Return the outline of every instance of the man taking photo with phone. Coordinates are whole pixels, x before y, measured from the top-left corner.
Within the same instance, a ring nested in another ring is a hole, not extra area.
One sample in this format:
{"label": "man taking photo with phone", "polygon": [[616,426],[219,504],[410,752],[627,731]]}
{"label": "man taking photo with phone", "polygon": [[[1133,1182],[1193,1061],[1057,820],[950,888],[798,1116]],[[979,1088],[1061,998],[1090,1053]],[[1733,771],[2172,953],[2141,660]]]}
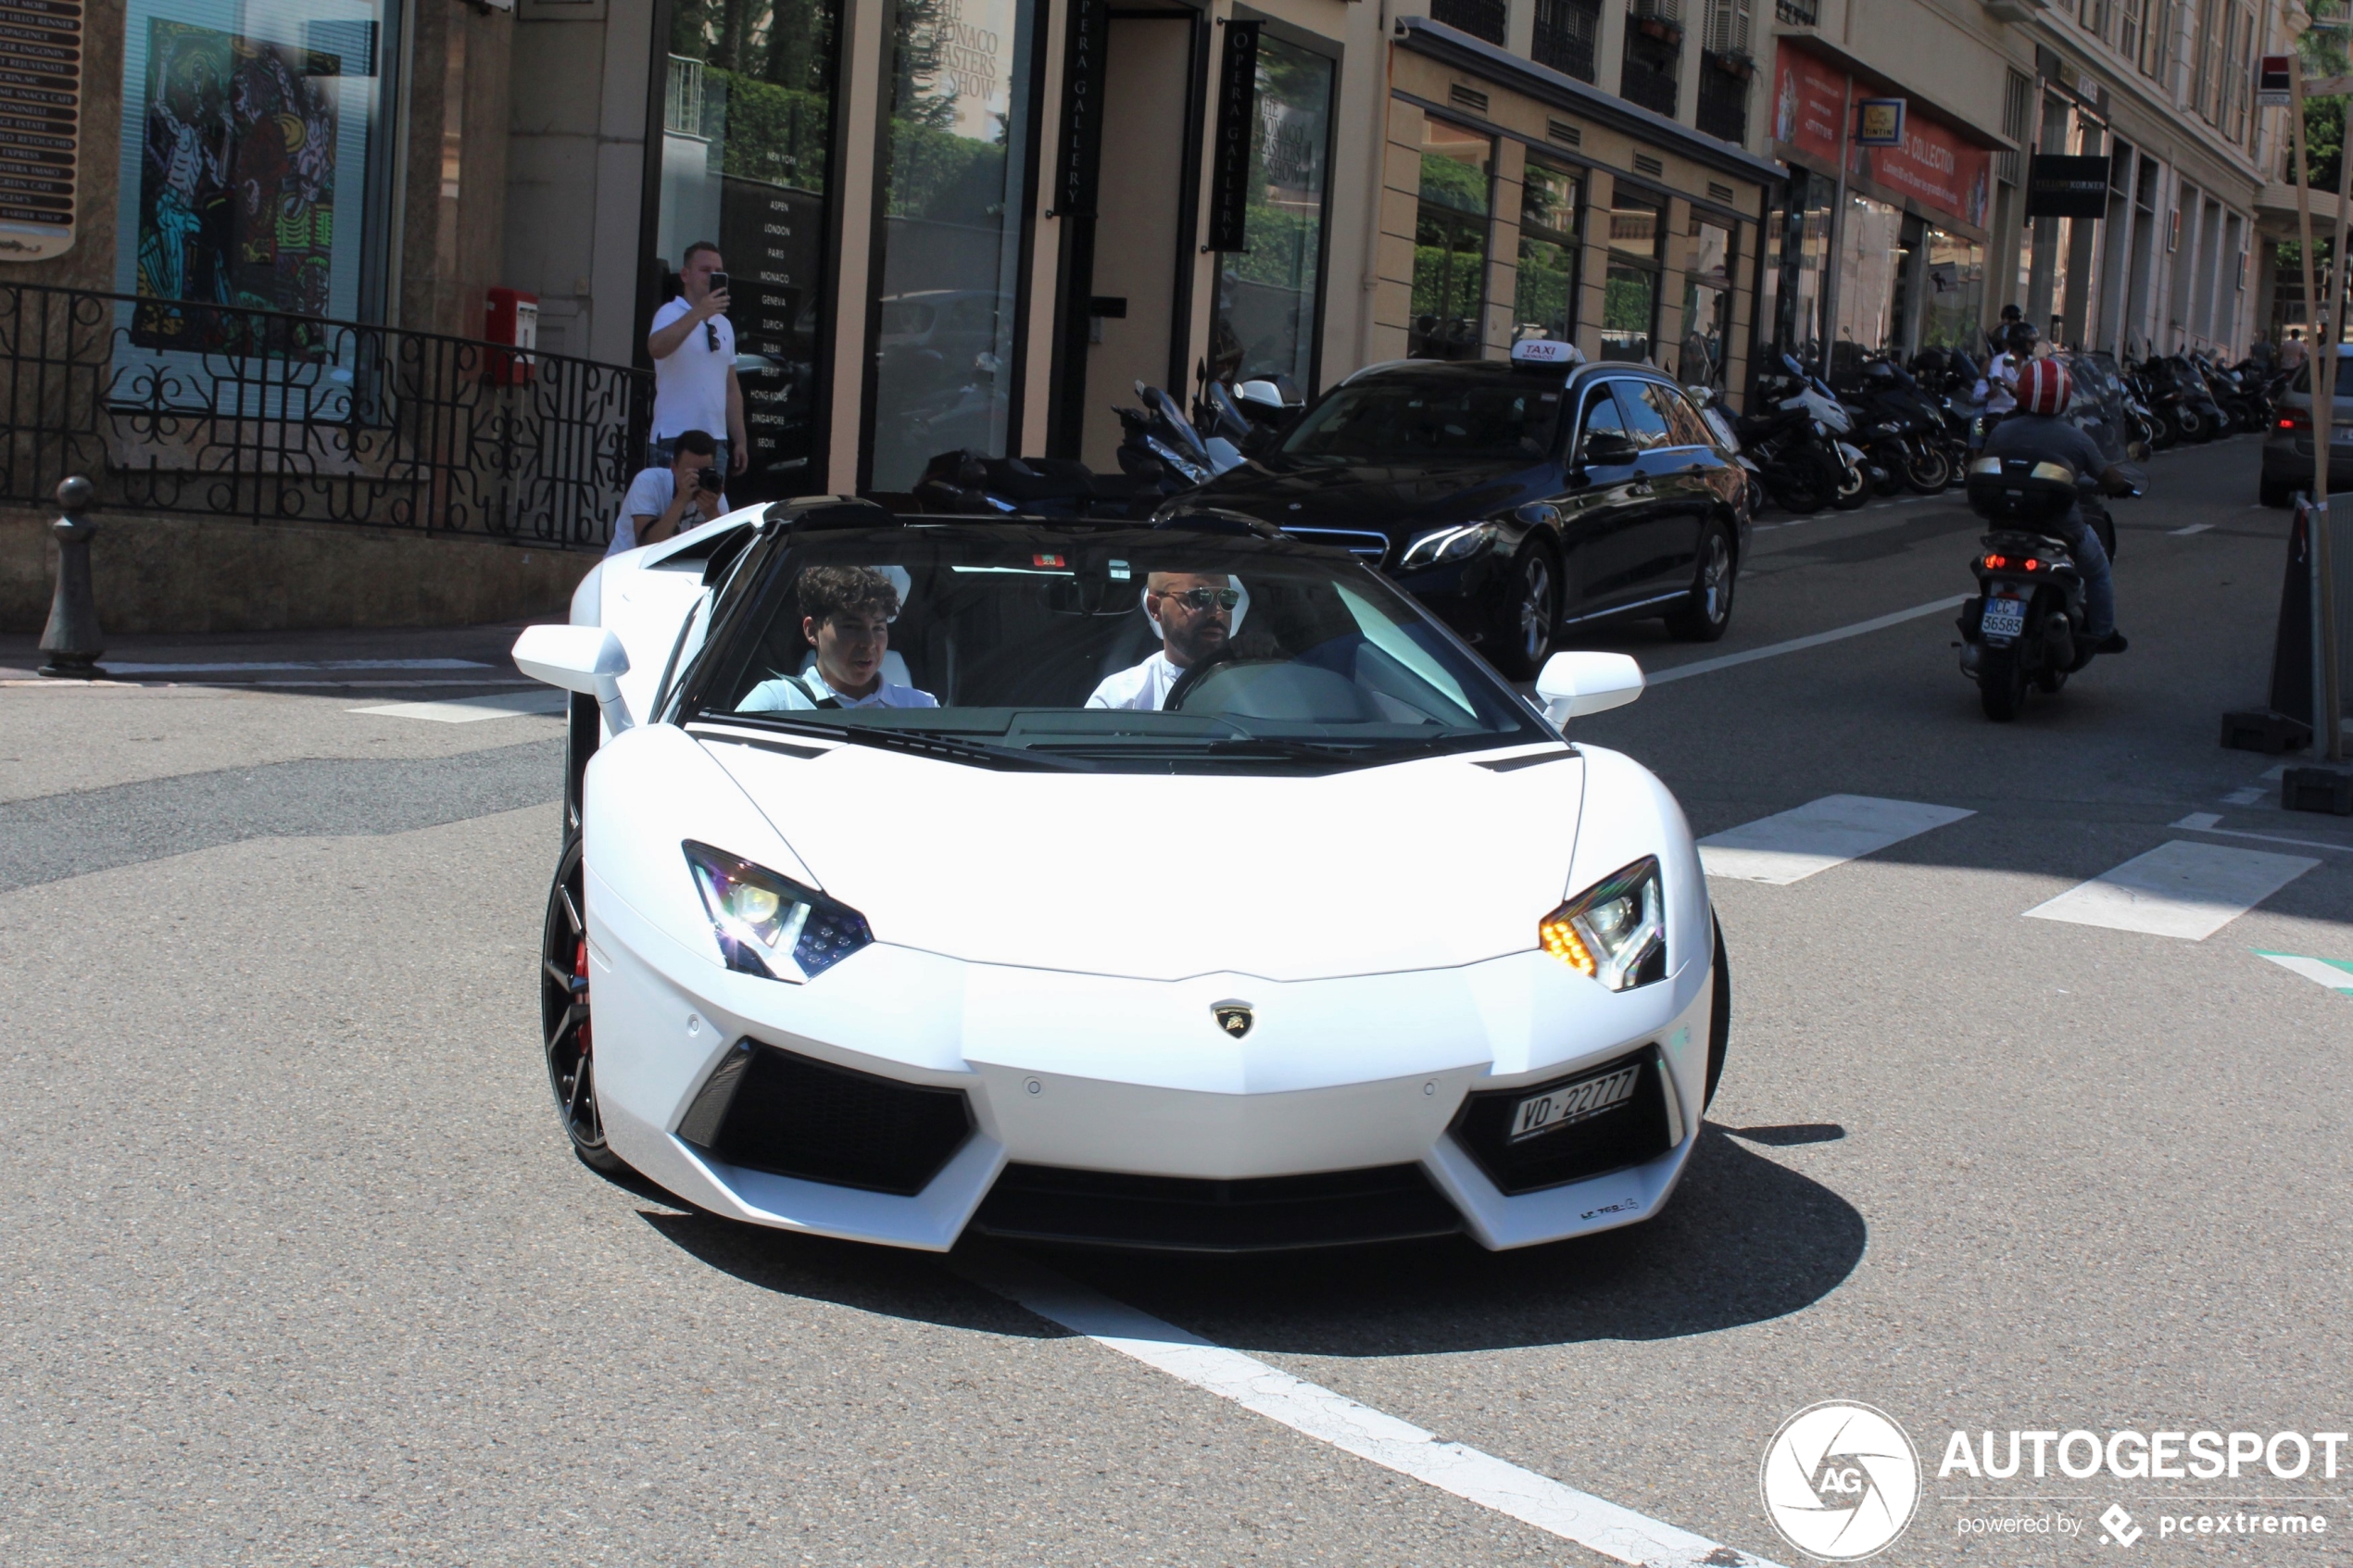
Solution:
{"label": "man taking photo with phone", "polygon": [[724,514],[729,508],[722,488],[724,481],[718,468],[718,443],[708,433],[695,429],[683,432],[668,444],[673,449],[666,466],[649,466],[639,472],[633,481],[613,528],[608,556],[663,540]]}
{"label": "man taking photo with phone", "polygon": [[655,367],[656,391],[648,463],[653,468],[668,468],[674,456],[673,444],[685,431],[723,432],[718,466],[724,474],[744,473],[749,460],[741,391],[735,370],[736,337],[725,313],[729,304],[726,274],[719,248],[706,240],[688,246],[679,272],[682,293],[657,309],[647,344]]}

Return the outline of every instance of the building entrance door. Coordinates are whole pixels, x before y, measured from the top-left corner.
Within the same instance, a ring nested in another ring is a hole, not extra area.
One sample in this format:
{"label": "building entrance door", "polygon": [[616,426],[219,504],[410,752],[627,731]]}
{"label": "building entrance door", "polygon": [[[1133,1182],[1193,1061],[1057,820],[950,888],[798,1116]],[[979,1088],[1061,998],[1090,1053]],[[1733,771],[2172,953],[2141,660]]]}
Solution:
{"label": "building entrance door", "polygon": [[1065,410],[1075,398],[1081,415],[1060,421],[1064,433],[1076,426],[1078,457],[1096,471],[1114,471],[1122,431],[1112,407],[1135,404],[1134,382],[1162,385],[1181,402],[1187,395],[1185,358],[1190,325],[1195,160],[1189,156],[1198,138],[1194,57],[1200,16],[1191,10],[1159,12],[1121,9],[1109,18],[1103,72],[1101,171],[1090,268],[1073,267],[1065,310],[1086,316],[1084,361],[1066,365]]}

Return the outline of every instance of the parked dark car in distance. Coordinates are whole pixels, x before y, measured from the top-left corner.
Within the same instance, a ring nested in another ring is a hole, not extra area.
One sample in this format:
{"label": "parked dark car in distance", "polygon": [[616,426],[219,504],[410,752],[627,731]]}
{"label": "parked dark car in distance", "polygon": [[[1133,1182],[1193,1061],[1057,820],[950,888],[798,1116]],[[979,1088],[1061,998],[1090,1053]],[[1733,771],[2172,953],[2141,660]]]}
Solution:
{"label": "parked dark car in distance", "polygon": [[1261,519],[1295,536],[1344,547],[1380,569],[1460,632],[1508,677],[1530,678],[1563,629],[1615,617],[1661,617],[1677,638],[1713,642],[1728,627],[1738,569],[1751,540],[1745,476],[1679,383],[1646,365],[1587,363],[1565,344],[1531,339],[1505,361],[1394,361],[1365,368],[1322,394],[1268,449],[1161,508],[1164,520],[1201,508]]}

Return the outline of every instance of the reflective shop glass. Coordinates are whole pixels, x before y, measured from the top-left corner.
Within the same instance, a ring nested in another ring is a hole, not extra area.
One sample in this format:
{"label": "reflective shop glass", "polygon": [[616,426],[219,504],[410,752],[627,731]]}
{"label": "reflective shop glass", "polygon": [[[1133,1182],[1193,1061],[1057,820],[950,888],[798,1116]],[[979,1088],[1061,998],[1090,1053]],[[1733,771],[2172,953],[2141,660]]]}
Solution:
{"label": "reflective shop glass", "polygon": [[1579,252],[1580,182],[1575,174],[1530,157],[1523,179],[1517,262],[1515,282],[1514,340],[1529,337],[1571,340],[1574,336]]}
{"label": "reflective shop glass", "polygon": [[825,259],[822,240],[830,185],[828,159],[839,13],[837,0],[680,0],[673,11],[665,90],[657,247],[667,295],[689,244],[715,242],[726,270],[749,458],[747,474],[730,482],[731,500],[761,500],[799,493],[815,458],[819,310]]}
{"label": "reflective shop glass", "polygon": [[[177,307],[220,305],[346,321],[382,320],[386,297],[392,159],[385,121],[391,89],[386,41],[398,35],[397,10],[368,0],[129,0],[125,20],[115,289],[154,303],[122,307],[118,355],[158,372],[160,386],[208,387],[216,378],[200,374],[203,356],[233,352],[246,320]],[[350,351],[348,335],[296,327],[288,332],[283,353],[321,359]],[[277,410],[249,407],[218,410],[271,416]]]}
{"label": "reflective shop glass", "polygon": [[1029,61],[1035,7],[1009,0],[899,0],[885,45],[889,116],[882,181],[883,240],[875,272],[879,323],[873,348],[872,488],[905,492],[933,455],[960,447],[1007,456],[1017,354],[1014,334],[1030,128]]}
{"label": "reflective shop glass", "polygon": [[1921,305],[1921,347],[1963,347],[1976,355],[1981,349],[1980,325],[1983,313],[1985,261],[1983,245],[1960,235],[1931,228],[1927,234],[1927,263]]}
{"label": "reflective shop glass", "polygon": [[1765,225],[1763,282],[1759,302],[1761,335],[1805,358],[1819,348],[1821,284],[1827,268],[1832,183],[1822,177],[1795,169],[1789,183],[1795,206],[1786,201],[1775,204]]}
{"label": "reflective shop glass", "polygon": [[1660,296],[1660,261],[1665,237],[1665,204],[1634,192],[1617,194],[1607,214],[1607,270],[1604,290],[1600,358],[1604,360],[1641,361],[1653,358]]}
{"label": "reflective shop glass", "polygon": [[1288,374],[1304,390],[1312,387],[1317,324],[1316,290],[1322,264],[1334,71],[1330,59],[1275,37],[1262,35],[1257,58],[1257,120],[1253,127],[1245,251],[1222,255],[1217,312],[1213,330],[1212,374],[1228,382]]}
{"label": "reflective shop glass", "polygon": [[1734,234],[1731,226],[1692,214],[1685,238],[1683,325],[1677,376],[1687,384],[1724,386],[1729,346],[1732,341]]}
{"label": "reflective shop glass", "polygon": [[1433,119],[1424,122],[1408,347],[1409,357],[1444,359],[1475,358],[1480,356],[1493,152],[1492,139]]}
{"label": "reflective shop glass", "polygon": [[1903,213],[1893,206],[1850,191],[1841,228],[1834,350],[1840,356],[1873,351],[1892,342],[1894,332],[1900,270],[1905,253],[1902,246]]}

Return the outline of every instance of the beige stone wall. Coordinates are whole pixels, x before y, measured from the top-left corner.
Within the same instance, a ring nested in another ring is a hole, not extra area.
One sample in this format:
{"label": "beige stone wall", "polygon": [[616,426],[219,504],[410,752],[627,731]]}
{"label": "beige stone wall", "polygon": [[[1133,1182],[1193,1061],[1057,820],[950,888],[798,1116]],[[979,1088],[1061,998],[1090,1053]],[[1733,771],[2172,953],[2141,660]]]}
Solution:
{"label": "beige stone wall", "polygon": [[[478,624],[564,615],[573,587],[599,558],[597,554],[363,527],[287,524],[100,512],[93,553],[94,587],[101,626],[108,634]],[[54,514],[0,508],[0,632],[38,633],[45,623],[52,594],[57,549],[48,526]]]}

